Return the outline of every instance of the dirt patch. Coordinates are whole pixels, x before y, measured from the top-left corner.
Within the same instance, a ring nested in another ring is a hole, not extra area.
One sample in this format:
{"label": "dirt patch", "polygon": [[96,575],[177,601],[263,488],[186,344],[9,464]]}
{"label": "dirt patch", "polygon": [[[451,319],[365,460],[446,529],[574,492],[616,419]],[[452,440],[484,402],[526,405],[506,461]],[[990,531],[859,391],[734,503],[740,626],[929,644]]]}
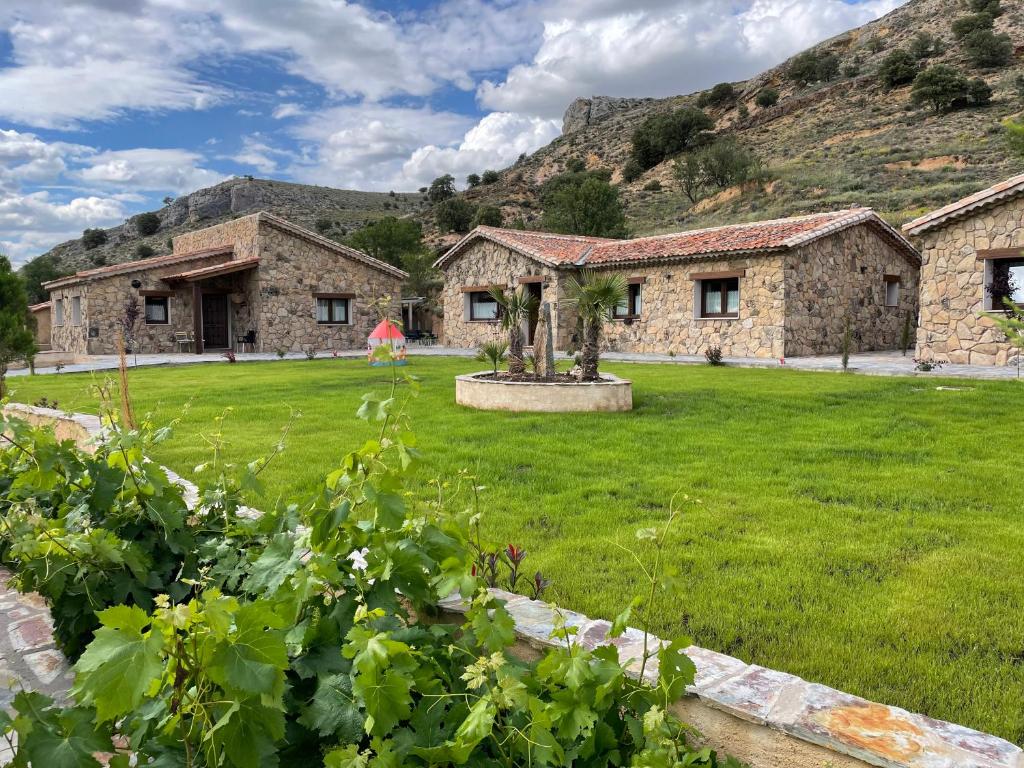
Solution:
{"label": "dirt patch", "polygon": [[827,139],[823,143],[824,146],[829,147],[844,143],[848,141],[875,136],[887,132],[891,130],[891,126],[882,126],[884,127],[866,129],[838,134]]}
{"label": "dirt patch", "polygon": [[920,161],[905,161],[886,163],[884,167],[888,170],[910,170],[923,172],[939,170],[945,168],[952,168],[958,170],[962,170],[968,167],[968,162],[964,157],[956,155],[946,155],[927,158]]}

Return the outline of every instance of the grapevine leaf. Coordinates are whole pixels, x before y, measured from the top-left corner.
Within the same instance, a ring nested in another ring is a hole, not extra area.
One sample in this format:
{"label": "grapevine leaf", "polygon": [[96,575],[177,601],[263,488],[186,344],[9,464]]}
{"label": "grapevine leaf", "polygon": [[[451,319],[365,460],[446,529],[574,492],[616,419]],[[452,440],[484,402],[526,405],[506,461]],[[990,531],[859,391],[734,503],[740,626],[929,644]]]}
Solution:
{"label": "grapevine leaf", "polygon": [[368,733],[381,736],[388,734],[399,722],[408,718],[411,713],[412,700],[409,692],[412,686],[412,679],[394,670],[390,670],[383,674],[376,672],[360,675],[353,686],[354,690],[364,701],[367,714],[364,726]]}
{"label": "grapevine leaf", "polygon": [[275,628],[280,626],[280,619],[261,603],[252,603],[239,608],[235,618],[237,632],[219,644],[212,657],[209,672],[211,678],[218,684],[230,689],[252,693],[280,695],[284,681],[284,671],[288,665],[287,650],[280,631],[267,631],[268,627]]}
{"label": "grapevine leaf", "polygon": [[239,768],[258,766],[262,768],[273,768],[279,764],[274,743],[283,738],[285,731],[285,718],[281,711],[249,701],[237,702],[227,709],[215,728],[207,734],[207,738],[222,745],[230,763]]}
{"label": "grapevine leaf", "polygon": [[301,565],[301,548],[297,547],[294,537],[288,533],[276,534],[253,566],[245,586],[248,592],[255,594],[275,592]]}
{"label": "grapevine leaf", "polygon": [[76,677],[73,692],[80,703],[95,706],[97,721],[102,722],[116,718],[138,707],[151,683],[161,675],[165,666],[161,657],[162,639],[158,633],[147,633],[143,631],[151,622],[147,615],[140,607],[119,605],[97,613],[102,625],[96,632],[93,640],[75,665]]}
{"label": "grapevine leaf", "polygon": [[668,703],[674,702],[683,696],[687,685],[694,683],[696,668],[693,662],[685,652],[689,641],[677,639],[662,648],[659,652],[659,685],[665,693]]}
{"label": "grapevine leaf", "polygon": [[368,752],[360,754],[358,745],[350,745],[343,748],[333,750],[326,755],[324,762],[325,768],[364,768],[368,765],[369,757]]}
{"label": "grapevine leaf", "polygon": [[474,703],[465,719],[454,735],[451,754],[457,763],[465,763],[468,759],[477,745],[491,734],[497,712],[497,707],[490,696],[483,696]]}
{"label": "grapevine leaf", "polygon": [[359,743],[363,735],[364,719],[353,697],[351,677],[346,674],[337,674],[320,680],[311,702],[300,718],[301,723],[312,730],[318,731],[323,738],[334,735],[343,743]]}
{"label": "grapevine leaf", "polygon": [[15,696],[13,707],[20,715],[14,722],[19,731],[19,756],[34,766],[50,768],[91,768],[99,765],[92,753],[112,750],[110,735],[104,736],[93,722],[93,714],[89,709],[74,707],[62,710],[50,709],[52,702],[40,694],[22,691]]}
{"label": "grapevine leaf", "polygon": [[480,610],[473,613],[471,620],[471,626],[479,644],[491,652],[496,652],[512,645],[515,640],[515,627],[514,620],[502,604],[490,611]]}

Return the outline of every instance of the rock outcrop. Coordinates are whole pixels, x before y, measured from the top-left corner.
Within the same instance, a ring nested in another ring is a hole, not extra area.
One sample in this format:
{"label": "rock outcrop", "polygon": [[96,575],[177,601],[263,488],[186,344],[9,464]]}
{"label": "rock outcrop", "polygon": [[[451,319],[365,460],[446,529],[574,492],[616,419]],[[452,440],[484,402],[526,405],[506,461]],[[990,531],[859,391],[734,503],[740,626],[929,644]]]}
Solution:
{"label": "rock outcrop", "polygon": [[566,135],[587,127],[617,112],[633,108],[653,101],[653,99],[625,98],[617,97],[596,96],[589,98],[578,98],[571,103],[565,113],[563,119],[562,134]]}

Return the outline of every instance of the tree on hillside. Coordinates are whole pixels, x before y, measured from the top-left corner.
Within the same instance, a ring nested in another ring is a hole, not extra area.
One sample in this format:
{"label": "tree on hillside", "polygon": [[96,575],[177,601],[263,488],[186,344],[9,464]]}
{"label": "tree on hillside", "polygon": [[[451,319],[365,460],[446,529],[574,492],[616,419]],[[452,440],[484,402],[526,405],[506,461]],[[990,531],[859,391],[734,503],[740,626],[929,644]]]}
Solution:
{"label": "tree on hillside", "polygon": [[91,250],[107,242],[107,234],[105,230],[100,228],[88,228],[83,231],[82,240],[83,247],[87,250]]}
{"label": "tree on hillside", "polygon": [[632,138],[632,156],[642,169],[648,169],[668,158],[699,145],[707,140],[707,135],[714,127],[714,122],[701,110],[691,107],[686,107],[671,113],[654,115],[647,118],[635,131]]}
{"label": "tree on hillside", "polygon": [[731,83],[725,82],[716,85],[709,91],[702,93],[698,100],[698,106],[703,108],[710,106],[719,107],[731,104],[736,101],[737,95],[735,89]]}
{"label": "tree on hillside", "polygon": [[912,102],[930,106],[935,114],[964,108],[988,104],[992,94],[991,88],[980,78],[970,80],[962,73],[949,65],[937,64],[922,72],[915,78],[911,94]]}
{"label": "tree on hillside", "polygon": [[137,215],[134,219],[135,228],[141,236],[149,236],[154,234],[159,230],[161,223],[158,215],[152,212],[148,212]]}
{"label": "tree on hillside", "polygon": [[472,173],[466,176],[466,183],[469,188],[473,188],[479,186],[481,182],[481,179],[479,175],[475,173]]}
{"label": "tree on hillside", "polygon": [[801,85],[806,85],[817,82],[827,82],[833,80],[839,73],[839,59],[835,54],[812,51],[807,51],[795,57],[791,62],[786,73],[789,79]]}
{"label": "tree on hillside", "polygon": [[37,350],[27,296],[22,278],[13,271],[10,261],[6,256],[0,254],[0,400],[5,396],[5,379],[10,363],[19,360],[26,360],[32,358]]}
{"label": "tree on hillside", "polygon": [[389,216],[378,220],[355,232],[348,238],[347,244],[377,259],[396,266],[401,266],[404,254],[422,249],[422,228],[419,222],[413,220]]}
{"label": "tree on hillside", "polygon": [[450,174],[446,174],[434,179],[427,192],[429,202],[436,204],[454,197],[456,193],[454,177]]}
{"label": "tree on hillside", "polygon": [[29,302],[33,304],[47,301],[50,293],[42,287],[43,283],[55,280],[70,274],[69,270],[61,267],[58,258],[52,254],[47,254],[31,260],[22,266],[20,271],[23,279]]}
{"label": "tree on hillside", "polygon": [[541,192],[541,199],[544,210],[542,224],[544,229],[560,233],[615,238],[622,238],[628,235],[626,220],[617,189],[608,182],[606,174],[591,171],[582,173],[567,173],[554,177],[546,182]]}
{"label": "tree on hillside", "polygon": [[495,183],[500,179],[500,175],[498,171],[490,169],[488,169],[483,172],[481,179],[481,184],[488,185]]}
{"label": "tree on hillside", "polygon": [[674,171],[683,191],[694,205],[707,194],[708,190],[716,188],[722,189],[744,183],[749,180],[760,177],[762,173],[761,162],[751,151],[743,147],[733,138],[729,137],[720,140],[696,152],[688,153],[676,160]]}
{"label": "tree on hillside", "polygon": [[1011,38],[1006,34],[996,34],[990,29],[980,29],[972,32],[963,39],[962,43],[969,59],[974,66],[983,69],[1003,67],[1009,63],[1013,55],[1014,47]]}
{"label": "tree on hillside", "polygon": [[1003,12],[1000,0],[969,0],[969,5],[972,11],[976,13],[983,13],[987,14],[993,18],[999,17]]}
{"label": "tree on hillside", "polygon": [[501,227],[503,222],[503,216],[500,208],[492,205],[483,205],[478,208],[473,220],[471,223],[471,228],[482,226]]}
{"label": "tree on hillside", "polygon": [[470,230],[476,211],[475,207],[460,197],[456,197],[443,201],[435,207],[435,218],[436,224],[442,233],[454,232],[462,234]]}
{"label": "tree on hillside", "polygon": [[900,49],[890,52],[881,62],[878,72],[879,79],[887,88],[892,89],[913,82],[919,71],[918,60],[911,52]]}
{"label": "tree on hillside", "polygon": [[987,13],[976,13],[960,17],[953,21],[951,28],[956,39],[960,41],[965,40],[968,36],[977,31],[991,31],[994,24],[994,20],[993,16]]}

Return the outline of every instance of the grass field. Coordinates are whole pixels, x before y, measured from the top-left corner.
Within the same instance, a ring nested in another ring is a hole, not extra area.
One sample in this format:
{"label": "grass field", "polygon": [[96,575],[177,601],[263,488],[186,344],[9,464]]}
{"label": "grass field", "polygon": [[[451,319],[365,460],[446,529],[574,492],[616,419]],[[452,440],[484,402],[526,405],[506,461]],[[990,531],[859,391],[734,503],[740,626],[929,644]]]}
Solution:
{"label": "grass field", "polygon": [[[669,497],[680,488],[704,503],[688,509],[673,533],[671,550],[685,587],[685,599],[664,616],[664,634],[688,633],[701,645],[883,702],[1024,741],[1024,480],[1018,446],[1024,391],[1016,382],[954,382],[967,391],[937,391],[935,379],[879,378],[774,370],[611,364],[606,369],[634,380],[635,410],[630,414],[524,415],[472,412],[455,406],[453,376],[480,366],[465,359],[419,358],[410,368],[424,384],[410,411],[427,463],[420,471],[424,479],[468,468],[479,476],[485,490],[486,530],[496,541],[517,543],[529,550],[527,569],[540,569],[554,581],[553,600],[596,617],[616,614],[637,586],[637,569],[613,542],[630,543],[637,528],[665,518]],[[234,408],[225,425],[234,459],[262,456],[294,409],[301,411],[283,460],[268,471],[272,491],[290,498],[309,491],[344,452],[358,445],[370,429],[352,416],[364,391],[384,391],[388,374],[351,360],[199,365],[131,372],[136,410],[153,410],[159,423],[181,416],[184,403],[192,403],[172,439],[156,458],[187,475],[208,455],[200,436],[229,405]],[[95,411],[89,376],[64,374],[11,380],[16,400],[57,399],[62,409]]]}

